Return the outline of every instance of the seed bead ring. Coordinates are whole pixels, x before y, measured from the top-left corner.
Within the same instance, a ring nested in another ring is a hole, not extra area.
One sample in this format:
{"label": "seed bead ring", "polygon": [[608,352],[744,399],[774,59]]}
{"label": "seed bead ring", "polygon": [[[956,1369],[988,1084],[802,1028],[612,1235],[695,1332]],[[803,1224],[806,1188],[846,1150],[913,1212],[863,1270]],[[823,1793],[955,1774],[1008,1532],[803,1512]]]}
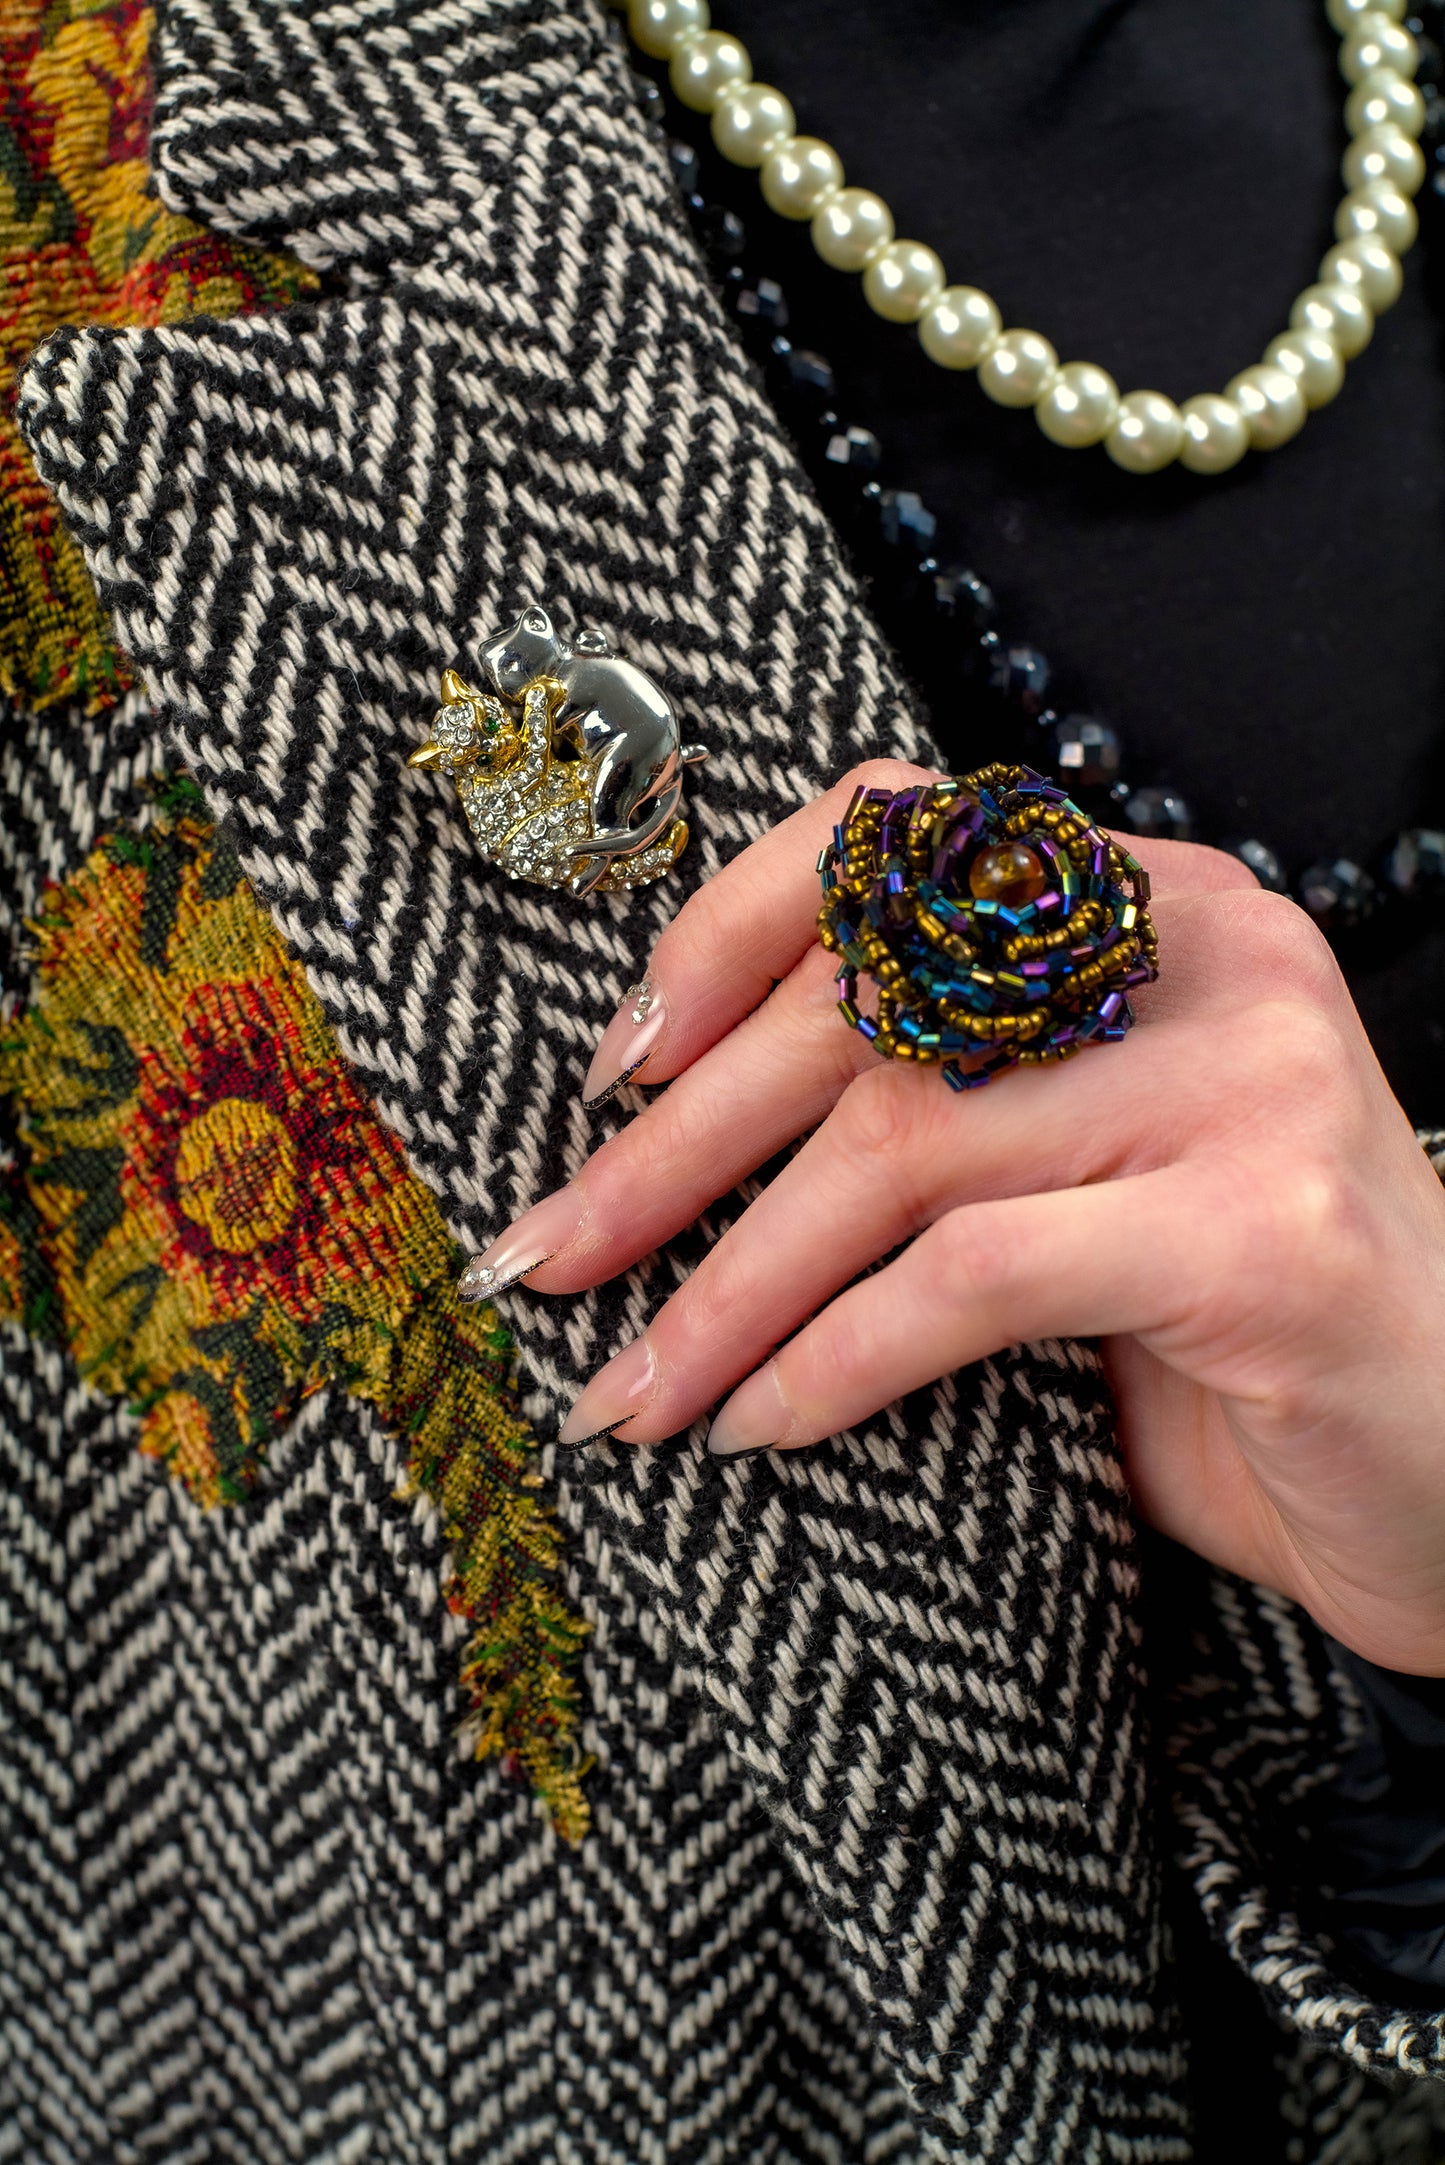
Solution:
{"label": "seed bead ring", "polygon": [[[817,860],[824,896],[818,922],[821,945],[841,957],[839,1009],[846,1021],[889,1058],[940,1065],[945,1079],[956,1091],[980,1086],[1008,1067],[1067,1059],[1089,1044],[1120,1041],[1134,1021],[1128,990],[1157,977],[1157,940],[1147,907],[1151,888],[1144,868],[1060,790],[1023,765],[992,764],[968,775],[898,792],[861,788]],[[876,1018],[861,1012],[857,994],[862,974],[877,987]]]}

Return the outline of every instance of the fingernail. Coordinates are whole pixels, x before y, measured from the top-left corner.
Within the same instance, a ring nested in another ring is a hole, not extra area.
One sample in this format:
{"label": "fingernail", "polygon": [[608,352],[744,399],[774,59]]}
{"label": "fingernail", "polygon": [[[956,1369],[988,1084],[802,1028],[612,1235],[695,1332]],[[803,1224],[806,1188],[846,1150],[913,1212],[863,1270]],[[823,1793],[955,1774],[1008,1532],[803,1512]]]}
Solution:
{"label": "fingernail", "polygon": [[645,1333],[612,1358],[589,1382],[567,1416],[557,1438],[562,1446],[593,1441],[611,1432],[641,1412],[654,1393],[657,1379],[655,1363]]}
{"label": "fingernail", "polygon": [[489,1299],[517,1283],[548,1260],[572,1239],[581,1223],[581,1204],[572,1188],[566,1187],[554,1192],[528,1211],[484,1251],[470,1260],[457,1283],[458,1297],[471,1301]]}
{"label": "fingernail", "polygon": [[667,1020],[667,1008],[661,992],[646,978],[628,989],[622,1003],[606,1027],[594,1053],[582,1087],[582,1105],[588,1112],[599,1108],[636,1075],[651,1056]]}
{"label": "fingernail", "polygon": [[713,1456],[735,1458],[772,1448],[785,1436],[792,1416],[776,1380],[776,1364],[771,1361],[736,1390],[713,1421],[707,1440],[707,1450]]}

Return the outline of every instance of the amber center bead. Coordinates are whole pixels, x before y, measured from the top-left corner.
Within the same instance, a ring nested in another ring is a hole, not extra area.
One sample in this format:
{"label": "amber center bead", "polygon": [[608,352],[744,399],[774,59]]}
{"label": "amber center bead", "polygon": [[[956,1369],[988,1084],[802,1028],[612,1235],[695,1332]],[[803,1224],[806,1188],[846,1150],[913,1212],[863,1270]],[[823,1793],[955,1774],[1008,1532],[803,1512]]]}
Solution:
{"label": "amber center bead", "polygon": [[969,869],[969,889],[976,899],[994,901],[1008,908],[1020,908],[1036,900],[1048,886],[1048,878],[1043,864],[1037,854],[1021,841],[1013,840],[981,849]]}

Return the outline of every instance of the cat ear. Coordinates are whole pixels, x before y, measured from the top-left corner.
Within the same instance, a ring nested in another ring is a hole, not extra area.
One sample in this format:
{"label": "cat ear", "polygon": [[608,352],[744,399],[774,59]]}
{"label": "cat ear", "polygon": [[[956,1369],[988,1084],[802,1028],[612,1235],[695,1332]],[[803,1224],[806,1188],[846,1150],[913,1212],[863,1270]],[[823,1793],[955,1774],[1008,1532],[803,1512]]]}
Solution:
{"label": "cat ear", "polygon": [[440,683],[440,695],[443,703],[448,704],[471,700],[479,700],[482,696],[462,678],[455,669],[449,668],[442,672]]}
{"label": "cat ear", "polygon": [[612,650],[605,634],[591,629],[579,633],[572,643],[575,652],[606,656],[611,654]]}

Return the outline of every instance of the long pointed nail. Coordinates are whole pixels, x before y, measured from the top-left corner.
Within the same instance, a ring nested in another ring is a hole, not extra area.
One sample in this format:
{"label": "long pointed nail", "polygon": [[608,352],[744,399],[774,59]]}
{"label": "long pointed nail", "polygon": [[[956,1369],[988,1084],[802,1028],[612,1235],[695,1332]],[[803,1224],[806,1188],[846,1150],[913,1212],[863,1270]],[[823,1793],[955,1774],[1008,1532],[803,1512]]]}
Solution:
{"label": "long pointed nail", "polygon": [[589,1382],[564,1421],[558,1437],[559,1444],[568,1445],[592,1441],[626,1423],[642,1411],[656,1390],[657,1370],[645,1333],[612,1358]]}
{"label": "long pointed nail", "polygon": [[667,1005],[661,991],[646,978],[630,989],[600,1038],[582,1086],[583,1109],[592,1112],[607,1102],[617,1090],[635,1077],[654,1052],[667,1020]]}
{"label": "long pointed nail", "polygon": [[712,1423],[707,1440],[709,1454],[731,1458],[754,1454],[777,1445],[786,1434],[793,1417],[776,1380],[776,1362],[770,1361],[734,1391]]}
{"label": "long pointed nail", "polygon": [[569,1186],[554,1192],[528,1211],[483,1252],[470,1260],[457,1283],[458,1296],[465,1300],[487,1300],[513,1286],[550,1259],[573,1238],[582,1221],[581,1203]]}

